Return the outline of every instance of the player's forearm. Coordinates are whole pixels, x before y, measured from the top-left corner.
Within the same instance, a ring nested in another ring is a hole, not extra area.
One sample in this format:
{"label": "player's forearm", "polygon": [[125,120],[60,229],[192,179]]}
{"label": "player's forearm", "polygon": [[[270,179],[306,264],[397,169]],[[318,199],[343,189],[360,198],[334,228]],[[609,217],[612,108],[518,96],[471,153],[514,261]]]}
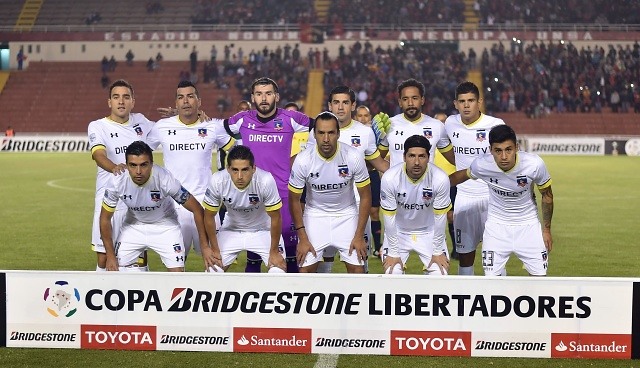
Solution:
{"label": "player's forearm", "polygon": [[111,161],[106,155],[106,154],[104,150],[99,150],[94,153],[93,158],[96,163],[98,167],[102,168],[103,170],[111,172],[117,165],[117,164]]}
{"label": "player's forearm", "polygon": [[115,250],[112,237],[113,236],[111,220],[111,216],[103,216],[101,213],[100,220],[100,233],[102,241],[106,251],[106,254],[115,256]]}
{"label": "player's forearm", "polygon": [[370,188],[367,184],[362,190],[359,190],[360,198],[359,208],[358,215],[358,223],[355,236],[358,237],[363,238],[371,207],[371,193]]}
{"label": "player's forearm", "polygon": [[395,257],[399,257],[399,244],[397,234],[396,216],[394,211],[394,213],[383,212],[383,219],[385,226],[385,241],[388,246],[388,252],[385,256]]}
{"label": "player's forearm", "polygon": [[214,249],[218,249],[217,239],[216,234],[217,228],[216,230],[215,216],[217,212],[210,211],[208,210],[204,210],[203,220],[205,232],[208,238],[208,243],[200,243],[205,245],[209,244]]}
{"label": "player's forearm", "polygon": [[276,252],[277,254],[282,231],[282,220],[278,210],[278,215],[271,215],[270,236],[271,234],[271,247],[270,249],[272,253]]}
{"label": "player's forearm", "polygon": [[462,170],[459,170],[449,175],[450,185],[452,187],[464,182],[469,179],[466,168]]}
{"label": "player's forearm", "polygon": [[435,215],[434,228],[433,246],[434,250],[433,249],[433,254],[438,255],[445,253],[446,244],[445,235],[445,230],[447,226],[447,222],[446,213],[440,214]]}
{"label": "player's forearm", "polygon": [[543,230],[551,231],[551,222],[553,214],[554,205],[553,200],[553,194],[550,186],[542,193],[541,204],[542,220],[542,224]]}
{"label": "player's forearm", "polygon": [[295,230],[298,236],[298,239],[308,241],[308,238],[305,229],[302,212],[302,205],[300,202],[301,195],[290,191],[289,194],[289,208]]}

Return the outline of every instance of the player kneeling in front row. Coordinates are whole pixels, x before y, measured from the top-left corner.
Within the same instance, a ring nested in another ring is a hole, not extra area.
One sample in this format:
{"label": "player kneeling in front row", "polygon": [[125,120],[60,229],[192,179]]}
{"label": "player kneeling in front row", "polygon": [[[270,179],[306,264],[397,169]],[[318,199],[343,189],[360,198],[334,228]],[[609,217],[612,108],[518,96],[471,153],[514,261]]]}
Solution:
{"label": "player kneeling in front row", "polygon": [[[180,183],[165,169],[153,163],[152,149],[143,141],[135,141],[126,148],[126,163],[128,175],[113,176],[107,186],[100,216],[100,229],[107,256],[107,271],[138,271],[137,260],[140,253],[148,248],[159,254],[168,271],[184,272],[185,251],[177,215],[171,198],[193,213],[201,244],[207,244],[202,207]],[[126,205],[127,211],[115,247],[112,240],[112,227],[111,220],[117,204],[121,200]]]}
{"label": "player kneeling in front row", "polygon": [[[308,148],[297,155],[292,168],[289,183],[289,205],[291,214],[298,237],[298,243],[296,256],[301,272],[316,272],[325,250],[329,247],[336,247],[349,273],[364,273],[367,254],[364,232],[371,205],[370,181],[363,154],[353,147],[339,143],[340,131],[338,118],[330,112],[323,112],[315,118],[314,136],[317,146]],[[306,203],[304,211],[304,218],[300,200],[301,194],[306,185]],[[356,206],[354,183],[360,196],[360,203]]]}
{"label": "player kneeling in front row", "polygon": [[383,176],[381,182],[381,207],[384,218],[385,232],[381,255],[385,273],[401,274],[411,251],[415,251],[422,260],[426,275],[448,275],[449,261],[446,249],[445,231],[447,221],[446,214],[451,208],[449,179],[446,173],[435,165],[429,164],[430,141],[422,135],[413,135],[404,142],[404,163],[393,166]]}
{"label": "player kneeling in front row", "polygon": [[[482,179],[489,187],[488,213],[483,238],[482,261],[485,275],[490,276],[502,275],[511,253],[515,253],[531,276],[543,276],[547,274],[548,254],[552,249],[551,221],[553,212],[553,196],[551,188],[551,178],[544,162],[539,156],[518,150],[516,135],[512,128],[506,125],[499,125],[492,128],[489,134],[490,154],[485,154],[475,159],[468,169],[457,171],[450,175],[451,185],[456,185],[469,179]],[[539,220],[533,187],[534,182],[542,196],[541,201],[542,225]]]}
{"label": "player kneeling in front row", "polygon": [[[212,175],[204,198],[205,216],[205,226],[211,247],[202,247],[203,258],[214,261],[208,271],[225,272],[241,251],[250,251],[259,255],[271,273],[286,273],[284,246],[281,235],[282,230],[281,225],[282,220],[280,211],[282,203],[275,180],[270,173],[256,167],[253,153],[248,147],[240,145],[232,148],[227,157],[228,162],[226,170],[218,171]],[[224,222],[216,235],[215,216],[223,203],[227,210]]]}

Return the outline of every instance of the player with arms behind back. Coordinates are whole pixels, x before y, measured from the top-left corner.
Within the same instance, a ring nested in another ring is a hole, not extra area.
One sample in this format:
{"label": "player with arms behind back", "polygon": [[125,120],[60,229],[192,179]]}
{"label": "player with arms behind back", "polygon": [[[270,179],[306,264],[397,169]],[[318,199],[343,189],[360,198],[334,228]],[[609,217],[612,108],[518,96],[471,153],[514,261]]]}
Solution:
{"label": "player with arms behind back", "polygon": [[[471,82],[463,82],[457,86],[454,104],[459,113],[448,117],[444,125],[447,135],[452,142],[456,168],[458,170],[467,169],[474,159],[490,151],[488,137],[489,131],[495,126],[504,124],[503,120],[481,113],[480,108],[483,101],[477,86]],[[489,190],[486,184],[480,180],[466,182],[457,186],[456,200],[453,213],[454,233],[453,241],[459,258],[459,275],[473,275],[476,249],[482,237],[487,216]]]}
{"label": "player with arms behind back", "polygon": [[[502,275],[510,254],[515,253],[531,276],[543,276],[547,274],[548,254],[552,249],[551,221],[554,209],[550,175],[543,160],[538,155],[518,150],[516,135],[512,128],[506,125],[498,125],[489,132],[490,153],[482,155],[473,161],[468,169],[457,171],[450,176],[451,186],[470,179],[482,179],[489,188],[489,200],[488,215],[483,234],[482,262],[485,275]],[[540,222],[533,187],[535,183],[542,196],[541,201],[542,225]]]}
{"label": "player with arms behind back", "polygon": [[[133,87],[126,80],[117,80],[109,87],[109,94],[107,102],[111,112],[109,116],[91,122],[88,127],[88,133],[92,156],[97,166],[97,172],[95,202],[92,230],[92,241],[93,249],[97,255],[97,271],[106,271],[106,250],[100,235],[100,226],[99,221],[105,187],[113,175],[119,175],[126,171],[125,156],[126,147],[133,142],[139,140],[146,140],[153,123],[140,113],[130,113],[135,105],[135,99]],[[117,207],[113,217],[113,236],[117,237],[126,208],[122,204]],[[146,256],[141,257],[140,271],[147,271]]]}

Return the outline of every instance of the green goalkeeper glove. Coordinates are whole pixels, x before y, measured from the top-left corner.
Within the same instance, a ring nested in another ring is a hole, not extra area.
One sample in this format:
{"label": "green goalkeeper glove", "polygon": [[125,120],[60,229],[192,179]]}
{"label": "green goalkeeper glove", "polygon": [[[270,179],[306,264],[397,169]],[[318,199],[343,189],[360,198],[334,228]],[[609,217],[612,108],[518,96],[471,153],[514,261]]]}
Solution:
{"label": "green goalkeeper glove", "polygon": [[386,113],[381,112],[374,116],[372,123],[372,128],[376,137],[376,144],[379,144],[380,141],[385,138],[387,134],[391,128],[391,123],[389,117]]}

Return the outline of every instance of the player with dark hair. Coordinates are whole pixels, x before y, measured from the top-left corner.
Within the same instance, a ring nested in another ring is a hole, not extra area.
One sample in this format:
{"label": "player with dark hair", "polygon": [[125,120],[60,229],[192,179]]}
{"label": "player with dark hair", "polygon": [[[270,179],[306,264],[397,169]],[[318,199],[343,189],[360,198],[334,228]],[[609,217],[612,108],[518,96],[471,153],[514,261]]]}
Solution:
{"label": "player with dark hair", "polygon": [[[105,188],[112,175],[121,175],[126,170],[125,159],[125,148],[134,141],[141,140],[146,140],[153,123],[141,114],[131,112],[135,105],[135,99],[133,87],[126,81],[121,79],[111,83],[107,102],[111,112],[109,116],[91,122],[88,127],[88,134],[92,157],[97,166],[96,190],[92,234],[92,246],[97,255],[97,271],[106,271],[106,250],[100,234],[100,225],[99,220]],[[112,227],[114,238],[118,235],[125,211],[124,205],[120,205],[114,212]],[[139,264],[139,271],[147,270],[146,253],[141,256]]]}
{"label": "player with dark hair", "polygon": [[413,135],[404,141],[404,164],[396,165],[389,169],[382,178],[381,189],[381,204],[385,225],[385,238],[382,250],[382,257],[385,273],[401,274],[411,251],[415,251],[423,262],[425,274],[447,275],[449,264],[446,248],[445,230],[446,226],[446,215],[451,207],[449,195],[450,186],[447,174],[435,165],[430,163],[429,153],[432,147],[428,139],[422,135]]}
{"label": "player with dark hair", "polygon": [[[299,239],[297,247],[297,257],[301,272],[316,272],[318,264],[327,248],[336,248],[349,273],[364,273],[367,254],[364,232],[371,204],[371,196],[368,173],[363,155],[355,148],[338,141],[341,134],[338,117],[330,112],[323,112],[316,117],[313,134],[316,142],[315,148],[302,151],[295,159],[289,181],[289,207]],[[303,213],[300,199],[302,192],[306,188],[306,205]],[[360,204],[356,203],[355,191],[356,187],[360,197]]]}
{"label": "player with dark hair", "polygon": [[[173,202],[180,204],[192,213],[201,244],[208,244],[204,226],[203,211],[202,207],[180,183],[165,169],[153,163],[152,149],[143,141],[135,141],[126,148],[126,159],[127,175],[111,176],[106,188],[100,216],[100,231],[106,252],[106,270],[111,271],[138,271],[136,261],[143,250],[151,249],[158,253],[169,271],[178,272],[184,271],[185,251],[177,215]],[[111,219],[119,201],[123,203],[127,209],[121,230],[114,243]],[[212,260],[205,260],[205,265]]]}
{"label": "player with dark hair", "polygon": [[[552,249],[551,221],[554,207],[550,175],[543,160],[537,155],[518,150],[517,137],[512,128],[502,124],[492,128],[489,134],[490,153],[481,155],[472,161],[468,169],[462,169],[450,175],[451,185],[459,184],[470,178],[475,180],[480,179],[489,187],[488,213],[482,239],[483,243],[482,260],[485,275],[491,276],[504,275],[504,270],[511,253],[515,253],[531,276],[543,276],[547,274],[548,254]],[[534,190],[534,183],[542,196],[541,201],[542,224],[539,219]]]}
{"label": "player with dark hair", "polygon": [[[493,127],[504,124],[504,120],[483,114],[480,110],[483,102],[478,87],[471,82],[463,82],[457,86],[454,104],[459,113],[448,117],[444,126],[447,135],[452,142],[456,168],[458,170],[467,169],[475,158],[490,152],[488,137],[489,132]],[[486,184],[481,180],[465,182],[457,186],[456,201],[453,213],[454,236],[453,240],[459,259],[459,275],[473,275],[476,249],[482,238],[487,217],[489,194],[489,190]]]}
{"label": "player with dark hair", "polygon": [[[258,254],[271,272],[285,272],[286,268],[285,260],[283,256],[284,248],[281,235],[281,211],[282,203],[275,181],[270,173],[255,167],[255,159],[249,147],[238,145],[229,151],[227,169],[213,174],[209,183],[204,201],[205,211],[205,223],[216,265],[210,270],[219,272],[227,269],[241,251],[246,250]],[[223,203],[228,209],[226,219],[218,233],[214,218],[216,213]],[[210,251],[202,249],[206,254]]]}
{"label": "player with dark hair", "polygon": [[[277,83],[269,78],[263,77],[255,80],[251,87],[251,100],[255,106],[255,110],[240,112],[225,121],[225,127],[229,134],[236,135],[242,140],[242,144],[248,146],[254,154],[256,166],[272,174],[278,187],[278,191],[284,205],[288,209],[288,198],[289,194],[287,186],[291,169],[291,147],[294,133],[308,131],[312,120],[307,116],[299,112],[286,110],[276,107],[280,99]],[[282,231],[287,257],[287,272],[297,272],[298,268],[295,256],[297,237],[292,227],[292,221],[288,211],[282,211]],[[246,272],[259,272],[262,258],[255,254],[248,253]]]}

